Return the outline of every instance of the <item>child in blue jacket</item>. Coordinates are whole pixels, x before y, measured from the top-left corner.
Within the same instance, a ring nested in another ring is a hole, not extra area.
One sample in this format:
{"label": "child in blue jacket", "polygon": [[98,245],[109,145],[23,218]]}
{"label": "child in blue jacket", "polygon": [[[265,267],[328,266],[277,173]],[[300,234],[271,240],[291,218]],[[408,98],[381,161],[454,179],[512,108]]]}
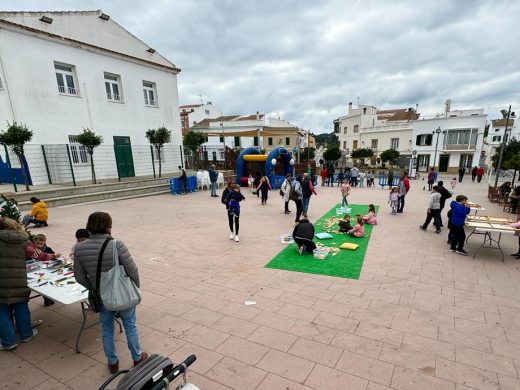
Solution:
{"label": "child in blue jacket", "polygon": [[466,237],[464,229],[465,221],[466,217],[469,213],[470,209],[467,205],[467,197],[463,195],[458,195],[455,200],[450,203],[452,213],[451,217],[450,242],[451,246],[450,249],[451,251],[461,255],[469,255],[464,249],[464,244]]}

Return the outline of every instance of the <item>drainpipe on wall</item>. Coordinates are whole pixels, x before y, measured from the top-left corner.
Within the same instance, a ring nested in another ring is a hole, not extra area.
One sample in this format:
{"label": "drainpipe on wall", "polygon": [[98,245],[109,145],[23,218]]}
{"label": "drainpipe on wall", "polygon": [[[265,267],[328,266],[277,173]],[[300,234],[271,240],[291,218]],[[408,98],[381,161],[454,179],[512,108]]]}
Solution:
{"label": "drainpipe on wall", "polygon": [[16,121],[16,116],[9,86],[7,74],[2,60],[2,54],[0,50],[0,70],[2,71],[3,75],[3,79],[9,102],[12,118],[13,121]]}

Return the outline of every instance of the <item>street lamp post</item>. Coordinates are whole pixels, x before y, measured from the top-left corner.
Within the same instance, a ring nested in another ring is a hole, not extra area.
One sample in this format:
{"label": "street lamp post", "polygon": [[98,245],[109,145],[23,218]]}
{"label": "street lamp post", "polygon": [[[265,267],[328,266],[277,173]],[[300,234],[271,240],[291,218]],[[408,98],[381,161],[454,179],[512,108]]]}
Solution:
{"label": "street lamp post", "polygon": [[504,135],[504,141],[501,146],[499,157],[498,165],[497,166],[495,182],[494,187],[496,188],[498,184],[499,176],[501,169],[502,161],[503,157],[503,153],[506,146],[506,140],[508,127],[508,123],[511,115],[511,105],[509,105],[509,108],[507,112],[507,115],[505,115],[506,119]]}
{"label": "street lamp post", "polygon": [[440,127],[439,127],[435,130],[435,134],[437,134],[437,136],[435,150],[433,166],[434,170],[435,169],[437,154],[438,146],[439,136],[442,131]]}

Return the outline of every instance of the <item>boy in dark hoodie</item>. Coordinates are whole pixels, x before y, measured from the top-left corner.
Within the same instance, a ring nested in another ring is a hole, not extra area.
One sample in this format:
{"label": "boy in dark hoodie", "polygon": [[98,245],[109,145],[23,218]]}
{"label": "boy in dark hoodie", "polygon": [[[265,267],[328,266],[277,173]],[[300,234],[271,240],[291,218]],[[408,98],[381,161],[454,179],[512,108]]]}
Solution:
{"label": "boy in dark hoodie", "polygon": [[466,216],[470,213],[470,209],[467,205],[467,197],[463,195],[458,195],[455,201],[450,202],[450,206],[452,213],[451,217],[450,242],[451,244],[450,249],[451,251],[461,255],[469,255],[464,249],[464,244],[466,236],[465,233],[464,228]]}

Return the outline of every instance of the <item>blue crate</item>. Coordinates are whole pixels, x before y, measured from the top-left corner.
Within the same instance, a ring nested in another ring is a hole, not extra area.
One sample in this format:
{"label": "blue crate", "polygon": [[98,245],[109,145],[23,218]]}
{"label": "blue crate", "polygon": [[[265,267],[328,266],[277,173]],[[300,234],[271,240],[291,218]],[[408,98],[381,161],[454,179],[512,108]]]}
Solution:
{"label": "blue crate", "polygon": [[[172,178],[168,180],[170,188],[170,191],[172,195],[178,195],[182,193],[182,188],[180,178],[176,177],[178,178]],[[188,176],[187,178],[186,187],[186,191],[189,192],[196,192],[197,190],[197,180],[196,176]]]}

